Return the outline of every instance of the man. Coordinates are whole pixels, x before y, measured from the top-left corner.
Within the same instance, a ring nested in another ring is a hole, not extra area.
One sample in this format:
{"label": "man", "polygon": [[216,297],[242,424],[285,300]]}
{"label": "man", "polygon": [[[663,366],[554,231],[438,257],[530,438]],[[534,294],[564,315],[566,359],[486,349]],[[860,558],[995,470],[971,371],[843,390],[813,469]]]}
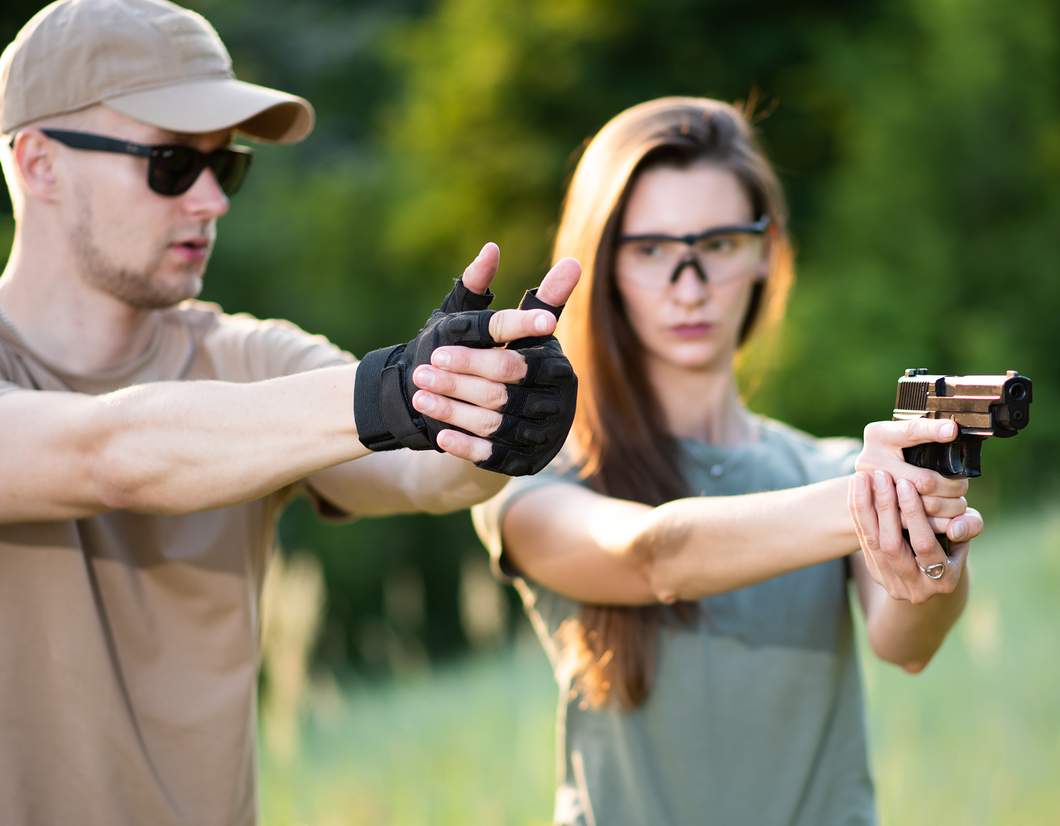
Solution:
{"label": "man", "polygon": [[532,310],[488,313],[484,295],[497,267],[498,249],[488,244],[414,342],[370,354],[361,362],[291,325],[223,315],[218,307],[195,302],[221,217],[249,165],[247,150],[229,147],[235,132],[284,144],[303,139],[312,128],[312,108],[300,98],[234,80],[225,47],[205,19],[162,0],[59,0],[33,18],[0,58],[0,155],[15,210],[16,234],[0,290],[0,822],[17,824],[252,824],[255,820],[255,702],[259,590],[276,517],[292,494],[306,494],[325,516],[459,510],[493,495],[508,477],[540,469],[559,448],[572,418],[575,378],[550,337],[557,312],[578,280],[577,262],[562,261],[545,277]]}

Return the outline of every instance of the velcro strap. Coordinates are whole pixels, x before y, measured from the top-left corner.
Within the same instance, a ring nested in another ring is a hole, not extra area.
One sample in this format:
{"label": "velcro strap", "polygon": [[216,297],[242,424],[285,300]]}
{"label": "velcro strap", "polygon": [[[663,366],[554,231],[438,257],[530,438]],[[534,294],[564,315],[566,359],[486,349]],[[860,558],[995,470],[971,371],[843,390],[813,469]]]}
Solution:
{"label": "velcro strap", "polygon": [[395,351],[399,354],[405,345],[398,345],[369,352],[359,363],[355,381],[354,404],[355,420],[360,441],[372,451],[382,451],[399,449],[402,445],[387,428],[379,404],[382,372],[387,362]]}
{"label": "velcro strap", "polygon": [[395,364],[382,371],[379,400],[383,418],[390,433],[405,447],[416,450],[432,449],[432,444],[422,431],[423,425],[417,423],[410,413],[412,409],[410,401],[404,398],[404,385],[401,365]]}

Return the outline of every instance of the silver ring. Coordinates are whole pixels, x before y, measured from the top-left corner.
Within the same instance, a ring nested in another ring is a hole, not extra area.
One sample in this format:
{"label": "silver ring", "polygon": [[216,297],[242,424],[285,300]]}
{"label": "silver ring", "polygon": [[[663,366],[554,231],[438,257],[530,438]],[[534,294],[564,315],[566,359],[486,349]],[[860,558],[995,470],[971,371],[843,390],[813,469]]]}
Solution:
{"label": "silver ring", "polygon": [[946,565],[948,564],[948,559],[946,563],[938,563],[925,567],[917,563],[921,571],[929,578],[933,580],[937,580],[941,578],[945,572]]}

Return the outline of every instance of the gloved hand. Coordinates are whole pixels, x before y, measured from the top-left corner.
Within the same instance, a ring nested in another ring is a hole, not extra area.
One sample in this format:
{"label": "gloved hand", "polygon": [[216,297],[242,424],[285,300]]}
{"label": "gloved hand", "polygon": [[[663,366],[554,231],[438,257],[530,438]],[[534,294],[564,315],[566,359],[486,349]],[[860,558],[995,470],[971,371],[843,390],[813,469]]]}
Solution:
{"label": "gloved hand", "polygon": [[[506,347],[523,355],[527,364],[526,376],[516,385],[508,385],[508,401],[501,409],[502,423],[488,439],[494,444],[490,458],[476,465],[510,476],[532,475],[543,469],[560,450],[573,423],[577,398],[577,378],[558,341],[553,335],[512,340]],[[538,299],[536,289],[527,292],[520,303],[519,310],[547,309],[558,319],[563,308],[550,305]]]}
{"label": "gloved hand", "polygon": [[[441,430],[458,428],[419,413],[410,405],[417,388],[411,378],[416,367],[430,362],[431,353],[440,346],[453,345],[487,349],[496,345],[489,333],[489,320],[493,313],[486,309],[493,297],[491,293],[481,296],[469,291],[459,280],[451,293],[411,343],[370,352],[359,365],[355,390],[355,416],[362,444],[375,451],[401,448],[439,450],[436,437]],[[489,459],[475,463],[479,467],[508,475],[528,475],[542,470],[560,449],[573,422],[577,392],[577,380],[555,337],[543,336],[512,341],[506,346],[524,355],[528,370],[520,383],[507,386],[508,400],[500,410],[503,420],[495,432],[485,437],[494,445]],[[525,295],[519,309],[547,309],[558,317],[561,309],[541,302],[532,290]]]}
{"label": "gloved hand", "polygon": [[372,451],[392,450],[405,447],[415,450],[439,449],[436,439],[438,432],[450,426],[419,413],[411,406],[411,399],[418,389],[413,383],[412,376],[416,366],[430,363],[431,352],[447,344],[489,349],[496,345],[489,332],[489,320],[493,312],[486,309],[495,297],[490,291],[481,296],[468,290],[460,278],[439,309],[432,313],[427,322],[411,342],[369,352],[359,363],[355,387],[354,410],[360,441]]}

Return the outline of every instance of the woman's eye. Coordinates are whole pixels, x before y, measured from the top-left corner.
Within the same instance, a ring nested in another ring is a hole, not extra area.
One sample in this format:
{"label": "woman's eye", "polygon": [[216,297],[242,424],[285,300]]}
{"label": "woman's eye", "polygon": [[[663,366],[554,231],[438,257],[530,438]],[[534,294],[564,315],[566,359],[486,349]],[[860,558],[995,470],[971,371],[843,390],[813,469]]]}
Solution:
{"label": "woman's eye", "polygon": [[735,240],[730,236],[717,236],[706,240],[704,248],[706,252],[717,253],[723,253],[731,251],[736,247]]}
{"label": "woman's eye", "polygon": [[650,242],[641,244],[636,248],[637,253],[640,257],[652,259],[660,257],[662,252],[661,246],[657,243]]}

